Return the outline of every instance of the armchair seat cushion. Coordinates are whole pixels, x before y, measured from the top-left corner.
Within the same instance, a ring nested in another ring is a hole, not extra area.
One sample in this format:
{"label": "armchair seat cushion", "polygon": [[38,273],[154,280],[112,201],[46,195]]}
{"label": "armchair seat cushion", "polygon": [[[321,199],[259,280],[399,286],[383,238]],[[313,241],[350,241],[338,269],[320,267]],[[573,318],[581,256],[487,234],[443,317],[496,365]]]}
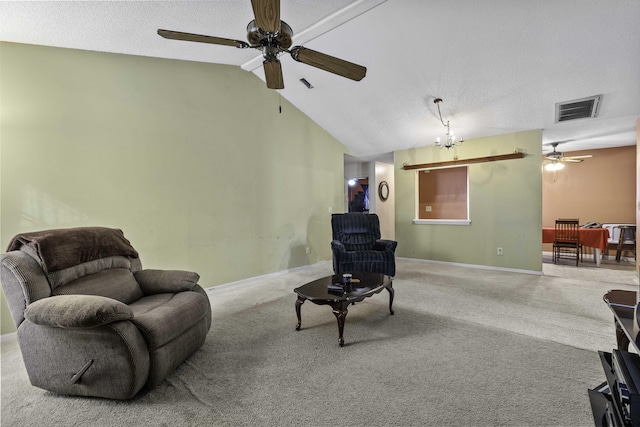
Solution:
{"label": "armchair seat cushion", "polygon": [[171,341],[204,319],[208,309],[209,302],[207,297],[197,292],[181,292],[176,294],[168,293],[146,296],[129,305],[135,315],[131,321],[141,331],[148,345],[150,351],[160,347]]}
{"label": "armchair seat cushion", "polygon": [[[366,251],[347,251],[342,254],[342,260],[344,263],[365,262],[385,262],[389,259],[390,255],[384,251],[368,250]],[[393,254],[391,254],[391,259],[393,259]]]}
{"label": "armchair seat cushion", "polygon": [[340,272],[381,272],[386,275],[395,276],[395,254],[391,251],[378,251],[372,250],[370,251],[347,251],[340,254]]}

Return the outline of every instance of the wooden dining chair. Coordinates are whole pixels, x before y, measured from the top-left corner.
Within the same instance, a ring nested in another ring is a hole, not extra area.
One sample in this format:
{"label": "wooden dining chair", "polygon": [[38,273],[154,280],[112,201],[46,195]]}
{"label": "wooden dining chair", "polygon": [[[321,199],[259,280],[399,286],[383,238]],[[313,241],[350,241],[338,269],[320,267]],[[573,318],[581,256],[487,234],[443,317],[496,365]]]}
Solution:
{"label": "wooden dining chair", "polygon": [[555,222],[555,232],[553,246],[553,259],[555,264],[557,264],[561,257],[572,259],[575,257],[576,261],[576,266],[578,266],[581,256],[581,246],[579,240],[579,219],[557,219]]}

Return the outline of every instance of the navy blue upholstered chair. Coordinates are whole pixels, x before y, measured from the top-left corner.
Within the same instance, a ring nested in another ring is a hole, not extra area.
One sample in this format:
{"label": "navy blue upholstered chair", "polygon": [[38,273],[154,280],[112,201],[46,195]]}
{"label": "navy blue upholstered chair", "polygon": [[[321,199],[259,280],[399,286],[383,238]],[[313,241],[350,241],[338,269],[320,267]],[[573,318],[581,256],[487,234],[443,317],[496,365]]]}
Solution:
{"label": "navy blue upholstered chair", "polygon": [[332,229],[333,239],[331,243],[333,255],[333,266],[335,274],[340,274],[346,272],[371,272],[380,273],[391,276],[395,276],[395,250],[397,246],[397,241],[381,239],[379,219],[376,214],[352,213],[332,214]]}

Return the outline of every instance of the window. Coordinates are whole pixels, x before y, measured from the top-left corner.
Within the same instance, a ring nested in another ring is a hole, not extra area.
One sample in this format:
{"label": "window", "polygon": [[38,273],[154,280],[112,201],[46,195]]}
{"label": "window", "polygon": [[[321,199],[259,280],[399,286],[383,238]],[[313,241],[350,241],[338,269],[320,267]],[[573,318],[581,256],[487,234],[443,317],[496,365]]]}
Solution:
{"label": "window", "polygon": [[414,223],[437,224],[469,224],[468,193],[468,166],[437,169],[419,170],[416,174],[416,213]]}

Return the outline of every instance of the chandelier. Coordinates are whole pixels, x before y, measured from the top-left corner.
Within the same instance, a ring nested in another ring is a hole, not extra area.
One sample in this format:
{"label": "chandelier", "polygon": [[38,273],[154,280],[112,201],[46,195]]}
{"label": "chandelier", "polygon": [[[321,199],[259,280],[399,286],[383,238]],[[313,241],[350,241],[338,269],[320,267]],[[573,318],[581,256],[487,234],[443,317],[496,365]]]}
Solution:
{"label": "chandelier", "polygon": [[436,98],[433,102],[437,105],[439,117],[442,124],[446,129],[446,139],[443,143],[440,137],[436,138],[435,144],[439,149],[445,148],[449,149],[450,148],[457,145],[461,145],[464,141],[463,137],[456,141],[450,127],[450,122],[448,121],[445,123],[442,118],[442,115],[440,109],[440,104],[444,101],[440,98]]}

